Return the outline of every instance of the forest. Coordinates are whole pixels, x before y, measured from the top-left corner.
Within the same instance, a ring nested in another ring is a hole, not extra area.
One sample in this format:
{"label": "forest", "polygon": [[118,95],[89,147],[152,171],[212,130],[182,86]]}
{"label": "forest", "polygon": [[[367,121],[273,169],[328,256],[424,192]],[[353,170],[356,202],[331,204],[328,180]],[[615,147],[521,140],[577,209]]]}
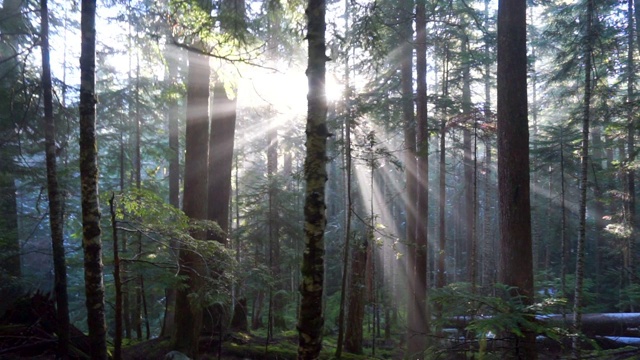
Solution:
{"label": "forest", "polygon": [[640,64],[640,0],[0,0],[0,359],[640,359],[640,227],[636,185],[640,97],[635,67]]}

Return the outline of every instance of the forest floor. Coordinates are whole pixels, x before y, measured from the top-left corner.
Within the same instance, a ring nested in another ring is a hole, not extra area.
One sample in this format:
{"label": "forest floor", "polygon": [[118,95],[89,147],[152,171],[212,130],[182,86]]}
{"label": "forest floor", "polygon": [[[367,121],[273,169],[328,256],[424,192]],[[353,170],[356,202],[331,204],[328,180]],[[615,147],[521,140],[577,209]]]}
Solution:
{"label": "forest floor", "polygon": [[[283,360],[296,359],[297,351],[297,335],[275,337],[267,344],[266,337],[244,333],[232,333],[226,337],[222,343],[216,337],[201,337],[199,346],[200,348],[201,360],[263,360]],[[123,348],[123,360],[132,360],[163,359],[165,355],[171,351],[169,338],[159,338],[143,342]],[[378,350],[376,356],[366,355],[356,355],[344,353],[341,359],[348,360],[381,359],[402,359],[402,349],[389,344]],[[330,339],[324,347],[320,359],[330,360],[334,358],[335,347],[331,345]]]}

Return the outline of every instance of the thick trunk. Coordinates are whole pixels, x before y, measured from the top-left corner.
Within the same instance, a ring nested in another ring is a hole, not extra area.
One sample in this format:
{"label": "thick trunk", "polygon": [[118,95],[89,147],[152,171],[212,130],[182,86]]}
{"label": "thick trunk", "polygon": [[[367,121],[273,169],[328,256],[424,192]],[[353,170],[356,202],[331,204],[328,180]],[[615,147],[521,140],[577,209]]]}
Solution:
{"label": "thick trunk", "polygon": [[[208,145],[208,200],[207,219],[214,221],[218,224],[222,232],[208,231],[207,240],[217,241],[227,246],[229,225],[229,205],[231,193],[231,178],[233,163],[234,136],[236,117],[236,99],[232,99],[227,95],[224,83],[216,82],[213,89],[213,94]],[[227,327],[228,319],[220,303],[208,308],[204,315],[204,331],[208,333],[215,332]],[[210,270],[210,276],[219,277],[223,272],[223,268],[215,264],[210,266],[217,267]]]}
{"label": "thick trunk", "polygon": [[[187,97],[187,122],[186,126],[184,192],[183,211],[191,220],[203,220],[207,218],[207,202],[201,200],[207,192],[208,115],[207,111],[209,103],[209,81],[210,67],[208,58],[195,52],[189,52],[189,59]],[[203,261],[190,244],[182,243],[180,247],[179,258],[179,275],[186,276],[186,284],[177,288],[175,315],[175,331],[172,335],[173,348],[184,353],[193,358],[197,357],[198,347],[198,341],[202,327],[202,304],[191,304],[189,295],[198,292],[204,284],[203,276],[205,269]],[[196,241],[204,239],[207,235],[192,230],[191,235]]]}
{"label": "thick trunk", "polygon": [[227,244],[227,235],[229,227],[229,204],[231,192],[231,176],[233,164],[234,137],[236,118],[236,99],[230,99],[226,92],[224,83],[216,82],[214,86],[209,144],[209,150],[208,169],[209,173],[208,196],[208,219],[217,222],[223,233],[208,233],[208,239],[217,241],[223,244]]}
{"label": "thick trunk", "polygon": [[301,268],[302,282],[300,286],[301,299],[298,322],[299,342],[297,358],[301,360],[318,358],[322,345],[323,314],[322,297],[324,285],[324,233],[326,225],[325,206],[325,184],[327,180],[326,163],[326,145],[329,134],[327,127],[327,106],[325,88],[326,59],[325,26],[326,5],[324,0],[309,0],[306,12],[307,17],[308,63],[307,73],[309,90],[306,132],[307,137],[304,173],[306,183],[304,213],[304,234],[305,246]]}
{"label": "thick trunk", "polygon": [[55,280],[54,285],[54,295],[56,300],[57,320],[57,332],[59,344],[58,351],[58,357],[66,359],[69,351],[69,313],[66,274],[66,263],[64,245],[62,204],[59,190],[57,173],[55,136],[56,132],[53,114],[53,99],[49,47],[49,28],[47,0],[41,0],[41,32],[42,42],[41,46],[42,56],[42,81],[44,109],[45,150],[47,173],[47,182],[49,205],[49,212]]}
{"label": "thick trunk", "polygon": [[[500,0],[498,14],[498,169],[500,205],[501,257],[499,269],[501,283],[518,289],[510,295],[519,295],[524,305],[533,303],[533,283],[529,168],[529,147],[527,93],[526,12],[526,0]],[[512,334],[511,339],[516,340],[506,356],[528,359],[536,359],[535,340],[535,333],[525,332],[524,338],[518,339]]]}
{"label": "thick trunk", "polygon": [[95,61],[96,33],[95,28],[96,0],[83,0],[81,7],[81,29],[82,39],[80,65],[81,75],[79,112],[80,112],[80,169],[82,196],[83,251],[84,250],[85,287],[88,325],[92,359],[107,359],[105,307],[100,219],[100,210],[98,192],[98,176],[96,130],[96,110],[97,96],[95,92]]}

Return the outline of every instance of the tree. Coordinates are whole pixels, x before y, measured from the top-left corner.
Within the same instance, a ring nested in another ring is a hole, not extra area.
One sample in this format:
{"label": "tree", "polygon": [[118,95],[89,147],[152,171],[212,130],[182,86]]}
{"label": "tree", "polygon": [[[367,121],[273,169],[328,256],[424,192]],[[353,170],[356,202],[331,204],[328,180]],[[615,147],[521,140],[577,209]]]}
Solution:
{"label": "tree", "polygon": [[[594,5],[592,0],[586,0],[587,6],[585,16],[584,51],[584,64],[585,74],[582,122],[582,133],[580,153],[581,164],[580,169],[580,195],[578,239],[576,249],[575,291],[574,306],[574,329],[581,329],[584,283],[585,250],[586,228],[586,220],[588,167],[589,159],[588,153],[589,149],[589,138],[592,89],[591,88],[591,73],[594,35],[593,30]],[[573,339],[573,356],[579,360],[581,357],[580,338]]]}
{"label": "tree", "polygon": [[302,296],[299,309],[298,328],[299,335],[298,360],[317,359],[322,346],[323,313],[322,296],[324,285],[324,233],[326,226],[325,184],[327,180],[326,161],[326,142],[329,134],[327,127],[327,106],[325,84],[326,63],[325,24],[326,4],[324,0],[310,0],[306,9],[307,23],[308,58],[307,76],[309,88],[306,133],[306,150],[304,174],[306,184],[304,208],[305,219],[304,224],[304,236],[305,244],[302,263],[300,292]]}
{"label": "tree", "polygon": [[61,196],[58,185],[55,136],[56,131],[53,113],[53,98],[49,47],[49,14],[47,0],[41,0],[41,35],[42,41],[41,45],[42,59],[42,80],[44,111],[45,147],[47,174],[47,183],[49,206],[49,212],[54,268],[54,292],[56,301],[57,319],[57,331],[59,344],[58,357],[63,359],[67,358],[69,351],[69,311],[67,289],[67,277],[63,230],[63,218]]}
{"label": "tree", "polygon": [[15,98],[13,94],[20,93],[21,82],[20,75],[24,67],[19,59],[23,38],[19,35],[26,32],[25,18],[22,12],[24,4],[21,0],[10,0],[4,2],[0,10],[0,16],[3,20],[0,26],[4,38],[0,45],[0,120],[0,136],[2,140],[0,150],[0,313],[4,313],[5,307],[18,297],[21,290],[18,284],[22,275],[21,248],[19,235],[17,193],[16,182],[18,167],[14,158],[18,151],[17,147],[18,141],[15,129],[17,119],[25,115],[20,112],[26,111],[23,103]]}
{"label": "tree", "polygon": [[[429,331],[429,323],[427,313],[427,297],[428,281],[427,277],[428,263],[428,246],[429,194],[428,133],[429,135],[427,108],[427,63],[426,59],[427,45],[426,0],[418,0],[415,7],[416,41],[415,45],[416,53],[417,90],[416,99],[416,136],[417,166],[416,170],[417,182],[416,220],[415,265],[412,275],[415,279],[414,305],[417,312],[411,317],[415,317],[414,339],[408,343],[418,346],[413,350],[422,351],[426,348],[426,337]],[[423,355],[417,358],[422,359]]]}
{"label": "tree", "polygon": [[81,32],[82,36],[80,66],[81,75],[79,108],[80,114],[80,170],[82,194],[82,212],[83,236],[82,240],[84,255],[85,287],[88,325],[92,359],[107,359],[105,307],[105,292],[103,280],[102,246],[100,220],[101,215],[98,194],[98,175],[96,129],[96,110],[97,96],[95,90],[95,81],[96,29],[95,25],[96,9],[96,0],[83,0],[81,4]]}
{"label": "tree", "polygon": [[[210,65],[208,57],[195,51],[190,51],[188,57],[187,117],[186,130],[183,211],[192,220],[207,220],[207,202],[202,201],[203,194],[207,194],[207,165],[209,122],[208,118]],[[203,315],[202,304],[190,298],[199,297],[198,293],[202,290],[205,267],[202,257],[196,252],[195,244],[181,243],[179,253],[179,274],[187,279],[185,284],[177,289],[175,315],[175,330],[172,336],[173,348],[192,357],[196,357],[198,352],[198,341],[202,328]],[[198,230],[192,230],[191,235],[194,239],[203,240],[207,235]]]}
{"label": "tree", "polygon": [[[519,295],[523,304],[532,304],[534,295],[533,284],[532,249],[529,180],[529,147],[527,93],[526,13],[526,0],[500,0],[498,11],[498,93],[497,97],[498,121],[498,170],[500,209],[500,242],[501,248],[500,281],[512,288],[511,296]],[[510,356],[531,359],[536,359],[535,333],[525,333],[524,341],[516,343]]]}
{"label": "tree", "polygon": [[411,45],[413,41],[413,32],[410,19],[413,13],[412,1],[405,0],[398,4],[401,21],[400,37],[403,42],[400,49],[400,64],[402,95],[402,109],[405,147],[404,152],[406,185],[405,210],[407,218],[406,225],[407,261],[408,285],[408,328],[407,332],[408,356],[414,356],[421,353],[424,349],[423,335],[421,332],[422,326],[420,322],[421,316],[421,310],[416,297],[418,289],[416,268],[417,236],[418,211],[416,202],[418,195],[416,149],[416,132],[413,99],[412,69],[413,49]]}

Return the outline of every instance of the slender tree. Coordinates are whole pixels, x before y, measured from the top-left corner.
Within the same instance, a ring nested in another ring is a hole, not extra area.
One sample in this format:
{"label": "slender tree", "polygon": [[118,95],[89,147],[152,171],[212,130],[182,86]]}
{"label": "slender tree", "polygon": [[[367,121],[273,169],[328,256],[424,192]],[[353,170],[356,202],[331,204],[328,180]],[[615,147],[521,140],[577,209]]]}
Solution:
{"label": "slender tree", "polygon": [[95,90],[95,82],[96,28],[95,24],[96,12],[96,0],[83,0],[81,4],[81,32],[82,36],[80,66],[81,73],[79,110],[80,114],[80,169],[82,196],[83,249],[84,253],[85,287],[88,325],[92,359],[107,359],[106,327],[105,312],[105,292],[103,280],[102,246],[100,220],[101,213],[98,198],[98,176],[96,130],[96,110],[97,96]]}
{"label": "slender tree", "polygon": [[635,276],[635,235],[637,228],[635,178],[635,168],[633,164],[636,157],[636,150],[635,139],[637,123],[636,119],[637,115],[635,111],[635,64],[633,55],[634,51],[634,29],[633,0],[628,0],[627,3],[627,106],[627,159],[629,166],[627,174],[627,208],[625,212],[629,228],[631,232],[627,239],[628,243],[627,248],[627,258],[624,265],[628,268],[628,280],[629,284],[636,282],[634,278]]}
{"label": "slender tree", "polygon": [[[512,296],[517,294],[525,305],[533,303],[533,285],[529,167],[529,147],[527,93],[526,10],[526,0],[500,0],[498,11],[498,76],[497,80],[498,90],[497,100],[498,118],[498,170],[500,209],[500,232],[501,260],[499,269],[501,282],[516,289]],[[536,359],[535,334],[526,331],[523,339],[516,338],[516,343],[509,357],[525,359]]]}
{"label": "slender tree", "polygon": [[[349,55],[347,54],[345,58],[345,79],[344,102],[344,160],[345,168],[344,172],[346,192],[345,201],[344,235],[345,239],[343,249],[343,253],[340,300],[338,319],[338,328],[337,343],[335,355],[338,360],[341,356],[344,340],[344,334],[345,304],[347,296],[347,285],[349,262],[349,256],[351,249],[351,225],[353,204],[352,199],[352,168],[351,145],[351,95],[350,74]],[[349,0],[345,0],[345,39],[348,41],[350,33],[349,28],[349,15],[350,5]]]}
{"label": "slender tree", "polygon": [[419,323],[420,313],[420,308],[416,301],[417,280],[416,275],[416,238],[417,210],[416,203],[418,191],[417,176],[416,145],[416,128],[415,123],[412,67],[413,61],[413,31],[410,19],[413,15],[412,1],[406,0],[398,3],[401,22],[399,32],[403,42],[399,48],[403,122],[404,132],[404,152],[406,184],[405,202],[406,224],[407,262],[408,288],[408,299],[407,310],[408,314],[407,335],[407,356],[412,357],[421,354],[424,349],[423,335],[420,330],[423,326]]}
{"label": "slender tree", "polygon": [[[592,94],[591,83],[591,79],[593,47],[594,36],[593,31],[594,7],[593,0],[586,0],[587,6],[585,16],[584,57],[584,66],[585,76],[583,105],[582,133],[580,155],[581,161],[580,174],[580,188],[579,219],[578,238],[576,252],[575,291],[574,304],[574,329],[581,329],[582,323],[582,314],[584,283],[585,255],[587,191],[588,160],[591,102]],[[577,359],[581,359],[581,354],[580,339],[577,337],[573,339],[573,356]]]}
{"label": "slender tree", "polygon": [[42,78],[44,113],[45,147],[47,174],[47,183],[49,206],[49,212],[54,268],[54,292],[57,310],[57,332],[59,344],[58,351],[58,358],[66,359],[69,354],[69,312],[67,288],[67,277],[63,230],[63,220],[61,196],[59,191],[56,160],[56,148],[55,141],[56,131],[53,113],[53,98],[49,46],[49,16],[47,0],[41,0],[41,28]]}
{"label": "slender tree", "polygon": [[325,29],[326,4],[324,0],[309,0],[306,11],[307,21],[308,63],[307,72],[309,92],[307,97],[308,103],[306,134],[305,180],[306,184],[304,210],[304,236],[305,244],[302,263],[302,283],[300,287],[301,297],[297,329],[299,333],[298,360],[317,359],[322,347],[323,312],[322,297],[324,286],[324,234],[326,223],[325,183],[327,179],[326,162],[326,144],[329,133],[327,127],[327,105],[325,88],[326,58]]}
{"label": "slender tree", "polygon": [[[416,91],[416,135],[417,167],[416,172],[418,189],[417,190],[416,215],[416,236],[415,251],[416,255],[414,272],[415,282],[414,300],[417,312],[414,316],[416,320],[415,326],[417,350],[421,352],[426,348],[426,339],[429,329],[429,323],[427,313],[427,297],[428,281],[427,277],[428,263],[428,233],[429,205],[428,201],[429,195],[428,135],[427,100],[427,61],[426,57],[427,43],[426,0],[416,0],[415,12],[416,40],[415,44],[416,54]],[[422,359],[424,355],[419,355],[416,359]]]}

